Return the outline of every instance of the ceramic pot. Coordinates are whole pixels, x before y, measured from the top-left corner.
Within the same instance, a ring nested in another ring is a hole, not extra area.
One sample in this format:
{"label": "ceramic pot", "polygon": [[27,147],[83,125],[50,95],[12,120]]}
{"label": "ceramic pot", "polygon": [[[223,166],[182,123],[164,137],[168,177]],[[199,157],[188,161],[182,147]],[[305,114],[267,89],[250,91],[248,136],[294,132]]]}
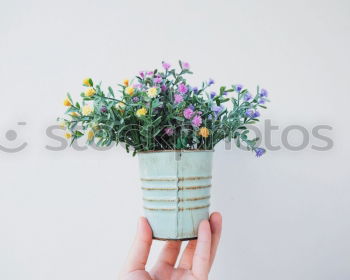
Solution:
{"label": "ceramic pot", "polygon": [[200,221],[209,217],[210,194],[212,169],[212,163],[213,151],[209,150],[166,150],[164,151],[156,151],[142,152],[138,154],[143,196],[145,215],[149,222],[153,231],[153,235],[154,239],[167,240],[188,240],[197,238],[198,228]]}

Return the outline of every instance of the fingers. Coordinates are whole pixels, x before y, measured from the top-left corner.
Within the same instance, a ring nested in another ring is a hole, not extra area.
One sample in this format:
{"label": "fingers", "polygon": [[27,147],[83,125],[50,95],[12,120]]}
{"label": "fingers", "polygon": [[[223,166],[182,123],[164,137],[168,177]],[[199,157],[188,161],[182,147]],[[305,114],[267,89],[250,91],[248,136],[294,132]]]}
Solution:
{"label": "fingers", "polygon": [[141,217],[139,221],[136,237],[130,252],[129,255],[125,270],[128,272],[132,272],[136,270],[144,270],[146,265],[150,250],[152,242],[152,231],[150,227],[146,218]]}
{"label": "fingers", "polygon": [[210,267],[210,262],[211,240],[211,231],[209,221],[203,220],[200,224],[199,228],[197,244],[194,254],[192,272],[194,276],[200,279],[207,279]]}
{"label": "fingers", "polygon": [[[210,222],[211,234],[211,239],[210,262],[210,267],[211,267],[214,261],[216,253],[220,239],[222,228],[222,217],[220,213],[216,212],[215,212],[211,214],[209,224]],[[192,266],[193,258],[196,246],[196,240],[193,240],[189,242],[184,251],[179,264],[179,268],[186,269],[192,269]]]}
{"label": "fingers", "polygon": [[222,228],[222,217],[220,213],[216,212],[215,212],[211,214],[210,219],[210,225],[212,238],[211,240],[211,244],[210,263],[210,267],[211,267],[214,261],[219,242],[220,240]]}
{"label": "fingers", "polygon": [[193,258],[197,242],[197,240],[193,240],[189,241],[182,255],[181,259],[179,263],[179,268],[186,269],[191,269],[192,267]]}
{"label": "fingers", "polygon": [[162,250],[158,260],[159,263],[166,264],[173,267],[175,264],[181,248],[181,241],[167,241]]}

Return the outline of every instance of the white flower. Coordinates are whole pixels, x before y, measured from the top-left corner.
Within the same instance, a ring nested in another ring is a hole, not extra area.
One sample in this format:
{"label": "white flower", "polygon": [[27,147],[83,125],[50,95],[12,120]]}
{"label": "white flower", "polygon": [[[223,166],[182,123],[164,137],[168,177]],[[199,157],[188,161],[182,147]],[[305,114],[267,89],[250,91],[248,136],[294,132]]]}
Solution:
{"label": "white flower", "polygon": [[147,94],[150,98],[155,98],[158,94],[158,88],[154,87],[152,87],[148,89]]}

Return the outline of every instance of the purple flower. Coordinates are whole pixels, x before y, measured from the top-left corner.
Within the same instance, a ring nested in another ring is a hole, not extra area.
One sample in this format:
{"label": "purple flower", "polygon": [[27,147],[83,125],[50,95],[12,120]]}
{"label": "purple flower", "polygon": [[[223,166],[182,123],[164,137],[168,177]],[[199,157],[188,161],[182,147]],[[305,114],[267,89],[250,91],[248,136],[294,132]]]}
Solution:
{"label": "purple flower", "polygon": [[251,117],[253,117],[255,112],[253,109],[248,109],[246,112],[246,116]]}
{"label": "purple flower", "polygon": [[214,113],[215,117],[217,117],[219,113],[223,110],[223,107],[221,106],[214,105],[212,106],[212,110]]}
{"label": "purple flower", "polygon": [[144,71],[140,71],[139,74],[141,78],[144,78],[145,76],[145,72]]}
{"label": "purple flower", "polygon": [[213,99],[216,95],[216,93],[215,92],[211,92],[210,94],[210,98]]}
{"label": "purple flower", "polygon": [[196,127],[199,127],[202,123],[202,119],[200,115],[196,115],[196,117],[195,115],[192,121],[192,125]]}
{"label": "purple flower", "polygon": [[162,65],[165,70],[168,70],[171,66],[169,63],[163,62]]}
{"label": "purple flower", "polygon": [[215,81],[214,80],[210,78],[208,82],[208,84],[209,86],[215,83]]}
{"label": "purple flower", "polygon": [[193,87],[192,90],[196,95],[198,92],[198,87]]}
{"label": "purple flower", "polygon": [[262,98],[260,98],[258,102],[260,104],[265,104],[266,100]]}
{"label": "purple flower", "polygon": [[166,85],[162,85],[161,88],[161,89],[164,93],[167,89]]}
{"label": "purple flower", "polygon": [[168,136],[172,136],[174,133],[174,129],[170,127],[164,129],[166,135],[167,134]]}
{"label": "purple flower", "polygon": [[136,84],[134,84],[133,87],[136,88],[141,89],[142,88],[142,84],[138,83]]}
{"label": "purple flower", "polygon": [[228,93],[226,91],[222,93],[225,97]]}
{"label": "purple flower", "polygon": [[193,104],[192,104],[191,104],[187,107],[193,110],[194,112],[195,108]]}
{"label": "purple flower", "polygon": [[106,113],[107,111],[107,107],[105,106],[101,106],[100,111],[102,113]]}
{"label": "purple flower", "polygon": [[193,109],[191,108],[186,108],[183,113],[184,117],[187,119],[191,119],[194,113]]}
{"label": "purple flower", "polygon": [[257,111],[252,110],[254,109],[249,109],[246,111],[246,115],[251,118],[256,118],[260,116],[260,113]]}
{"label": "purple flower", "polygon": [[256,118],[260,116],[260,113],[257,111],[255,111],[253,115],[253,118]]}
{"label": "purple flower", "polygon": [[256,157],[260,157],[267,151],[265,149],[261,148],[255,148],[255,150],[254,150],[256,154]]}
{"label": "purple flower", "polygon": [[177,104],[181,103],[183,100],[183,96],[179,94],[175,94],[174,97],[174,103]]}
{"label": "purple flower", "polygon": [[265,89],[261,89],[260,93],[260,97],[267,97],[268,95],[268,91]]}
{"label": "purple flower", "polygon": [[247,102],[248,101],[252,99],[252,95],[248,92],[244,95],[243,100]]}
{"label": "purple flower", "polygon": [[190,64],[187,62],[182,62],[182,68],[188,70],[190,68]]}
{"label": "purple flower", "polygon": [[151,76],[155,73],[153,71],[149,71],[146,73],[148,76]]}
{"label": "purple flower", "polygon": [[153,79],[153,82],[157,84],[161,83],[162,82],[162,78],[159,76],[157,76],[157,77]]}
{"label": "purple flower", "polygon": [[132,99],[134,103],[140,102],[139,101],[139,97],[133,97]]}
{"label": "purple flower", "polygon": [[243,85],[239,84],[238,83],[235,87],[236,91],[240,92],[243,88]]}
{"label": "purple flower", "polygon": [[183,94],[187,93],[188,89],[185,84],[182,83],[178,85],[178,92]]}

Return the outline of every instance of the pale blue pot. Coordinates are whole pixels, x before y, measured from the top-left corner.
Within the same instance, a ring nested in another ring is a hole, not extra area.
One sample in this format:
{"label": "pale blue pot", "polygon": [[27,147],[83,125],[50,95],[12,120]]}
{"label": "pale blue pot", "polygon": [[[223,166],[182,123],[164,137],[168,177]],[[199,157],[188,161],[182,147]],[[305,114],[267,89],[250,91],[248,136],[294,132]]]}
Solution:
{"label": "pale blue pot", "polygon": [[212,161],[213,151],[205,150],[184,150],[182,151],[158,151],[142,152],[138,154],[142,186],[145,215],[149,222],[153,231],[153,236],[156,239],[173,240],[187,240],[197,238],[198,228],[200,221],[209,217],[210,194],[212,169]]}

